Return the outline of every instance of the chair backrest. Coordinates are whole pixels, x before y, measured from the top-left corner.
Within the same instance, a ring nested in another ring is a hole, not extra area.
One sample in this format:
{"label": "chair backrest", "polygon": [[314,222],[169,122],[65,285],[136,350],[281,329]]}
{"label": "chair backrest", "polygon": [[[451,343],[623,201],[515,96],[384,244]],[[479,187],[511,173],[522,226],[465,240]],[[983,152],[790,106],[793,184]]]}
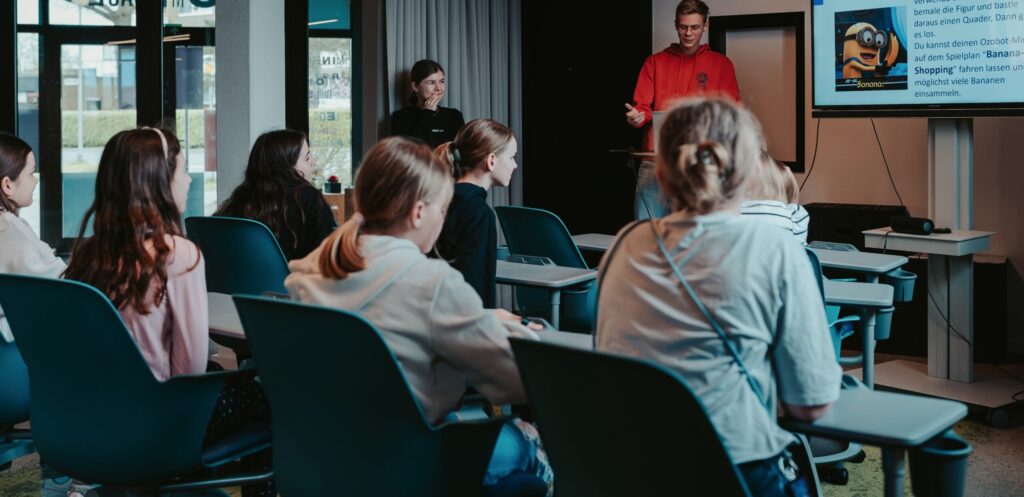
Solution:
{"label": "chair backrest", "polygon": [[373,326],[360,316],[345,311],[259,297],[234,296],[235,302],[273,414],[273,450],[275,480],[282,495],[404,495],[435,496],[479,494],[498,426],[490,436],[475,436],[476,440],[442,440],[441,434],[429,425],[391,351]]}
{"label": "chair backrest", "polygon": [[16,344],[12,343],[7,343],[0,339],[0,427],[7,426],[23,422],[29,420],[29,387],[28,372]]}
{"label": "chair backrest", "polygon": [[219,385],[209,385],[197,391],[174,382],[161,383],[156,380],[117,311],[106,297],[95,288],[79,282],[19,275],[2,274],[0,278],[0,299],[29,372],[32,436],[42,457],[60,472],[87,481],[126,485],[163,479],[193,470],[199,461],[206,428],[219,391]]}
{"label": "chair backrest", "polygon": [[689,488],[696,489],[713,485],[715,496],[749,496],[745,482],[732,462],[700,401],[677,373],[648,361],[563,347],[539,342],[512,338],[512,347],[554,472],[559,497],[590,497],[636,495],[679,495]]}
{"label": "chair backrest", "polygon": [[551,212],[541,209],[511,206],[497,206],[495,210],[510,251],[513,254],[549,257],[556,265],[568,267],[589,268],[567,228],[559,217]]}
{"label": "chair backrest", "polygon": [[817,255],[810,246],[805,249],[812,267],[812,271],[814,275],[823,299],[824,299],[824,278],[822,268],[819,257]]}
{"label": "chair backrest", "polygon": [[187,237],[198,245],[205,259],[207,289],[211,292],[230,294],[242,293],[255,294],[266,292],[287,293],[283,282],[289,273],[286,259],[273,233],[263,224],[255,220],[227,217],[190,217],[185,220]]}

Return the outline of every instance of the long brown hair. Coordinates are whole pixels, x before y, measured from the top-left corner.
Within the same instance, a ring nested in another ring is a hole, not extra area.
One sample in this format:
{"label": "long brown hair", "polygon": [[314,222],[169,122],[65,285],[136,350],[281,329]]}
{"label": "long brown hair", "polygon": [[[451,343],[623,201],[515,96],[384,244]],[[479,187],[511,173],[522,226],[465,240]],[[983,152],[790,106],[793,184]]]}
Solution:
{"label": "long brown hair", "polygon": [[[6,177],[11,178],[12,181],[17,180],[27,164],[27,157],[32,151],[31,147],[26,142],[15,136],[4,132],[0,132],[0,179]],[[19,206],[15,204],[13,200],[0,192],[0,212],[11,212],[17,215],[19,211]]]}
{"label": "long brown hair", "polygon": [[[141,314],[149,313],[150,305],[158,306],[166,296],[168,258],[172,250],[167,240],[173,235],[181,236],[181,216],[172,194],[171,185],[180,148],[179,140],[170,130],[141,128],[118,133],[109,140],[104,148],[97,172],[94,201],[85,214],[64,277],[93,285],[107,295],[118,310],[131,307]],[[156,290],[152,300],[147,302],[145,297],[155,283]],[[88,238],[83,237],[91,222],[94,234]],[[152,245],[152,252],[146,248],[147,239]],[[163,141],[159,133],[166,139],[166,154]]]}
{"label": "long brown hair", "polygon": [[761,155],[762,136],[760,126],[754,116],[748,111],[727,100],[699,98],[684,100],[670,111],[660,128],[657,164],[659,186],[674,201],[676,210],[685,210],[697,215],[706,214],[743,195],[746,180],[758,166]]}
{"label": "long brown hair", "polygon": [[[300,227],[291,226],[288,221],[291,211],[298,211],[300,223],[304,223],[307,213],[303,211],[300,202],[301,188],[314,188],[294,167],[299,158],[303,144],[308,142],[306,134],[300,131],[285,129],[265,132],[257,138],[250,153],[243,181],[213,215],[245,218],[256,220],[266,225],[278,240],[283,240],[282,233],[290,233],[294,245],[290,250],[298,250],[301,238],[298,234]],[[325,201],[317,206],[321,209],[329,209]],[[313,219],[318,219],[320,212],[310,213]]]}
{"label": "long brown hair", "polygon": [[434,158],[429,147],[421,142],[399,137],[393,137],[382,140],[369,150],[358,169],[354,187],[356,214],[327,238],[323,243],[319,262],[321,275],[329,278],[343,279],[351,273],[360,271],[365,268],[365,261],[360,251],[358,239],[361,229],[386,230],[401,222],[418,201],[429,201],[442,194],[446,188],[451,192],[451,179],[445,167]]}
{"label": "long brown hair", "polygon": [[439,145],[435,150],[435,157],[448,167],[453,177],[457,180],[462,178],[471,172],[481,168],[490,154],[497,154],[513,140],[514,136],[510,128],[496,121],[488,119],[474,119],[461,128],[453,140]]}

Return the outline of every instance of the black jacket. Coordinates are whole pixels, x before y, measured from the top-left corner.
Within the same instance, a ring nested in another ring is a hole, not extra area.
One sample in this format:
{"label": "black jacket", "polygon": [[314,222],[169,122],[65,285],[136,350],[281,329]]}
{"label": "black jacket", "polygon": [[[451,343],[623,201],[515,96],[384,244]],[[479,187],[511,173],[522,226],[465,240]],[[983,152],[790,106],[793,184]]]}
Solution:
{"label": "black jacket", "polygon": [[437,245],[440,256],[449,261],[451,265],[462,273],[465,279],[479,294],[485,308],[494,308],[496,287],[496,220],[494,212],[487,203],[487,191],[476,185],[469,183],[456,183],[454,192]]}
{"label": "black jacket", "polygon": [[457,132],[464,126],[465,122],[461,112],[457,109],[442,107],[438,107],[437,111],[422,109],[416,106],[407,106],[393,113],[391,119],[391,136],[410,136],[425,140],[432,149],[443,143],[453,140]]}

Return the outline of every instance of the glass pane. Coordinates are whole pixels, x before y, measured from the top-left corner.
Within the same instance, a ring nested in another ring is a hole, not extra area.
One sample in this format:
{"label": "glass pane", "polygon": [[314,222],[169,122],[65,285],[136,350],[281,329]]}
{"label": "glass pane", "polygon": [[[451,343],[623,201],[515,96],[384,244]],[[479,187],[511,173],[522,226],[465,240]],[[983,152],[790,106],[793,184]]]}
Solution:
{"label": "glass pane", "polygon": [[[34,33],[18,33],[17,38],[18,45],[17,72],[18,133],[18,136],[31,145],[38,164],[39,156],[39,35]],[[33,203],[29,206],[22,208],[18,215],[26,220],[36,233],[40,234],[40,209],[39,190],[38,186],[33,194]]]}
{"label": "glass pane", "polygon": [[17,16],[19,24],[39,24],[39,0],[18,0],[17,7]]}
{"label": "glass pane", "polygon": [[351,107],[351,40],[346,38],[309,38],[309,135],[310,147],[317,162],[317,169],[313,184],[321,187],[325,178],[336,175],[344,186],[350,186],[352,182],[351,130],[352,126]]}
{"label": "glass pane", "polygon": [[211,28],[215,26],[215,0],[164,0],[165,4],[164,13],[164,24],[170,26],[195,27],[209,27]]}
{"label": "glass pane", "polygon": [[49,0],[49,24],[65,25],[100,26],[136,26],[136,16],[134,2],[143,0]]}
{"label": "glass pane", "polygon": [[63,237],[76,237],[84,213],[93,201],[95,176],[102,150],[107,140],[119,131],[136,127],[136,111],[135,50],[133,46],[113,45],[61,45],[61,112],[63,215]]}
{"label": "glass pane", "polygon": [[328,0],[309,0],[309,8],[308,13],[309,29],[313,30],[330,29],[340,29],[345,30],[350,29],[351,24],[350,17],[350,1]]}
{"label": "glass pane", "polygon": [[186,161],[192,181],[184,217],[212,215],[217,206],[216,175],[215,47],[197,47],[179,46],[175,48],[176,108],[176,133],[182,144],[183,150],[187,150]]}

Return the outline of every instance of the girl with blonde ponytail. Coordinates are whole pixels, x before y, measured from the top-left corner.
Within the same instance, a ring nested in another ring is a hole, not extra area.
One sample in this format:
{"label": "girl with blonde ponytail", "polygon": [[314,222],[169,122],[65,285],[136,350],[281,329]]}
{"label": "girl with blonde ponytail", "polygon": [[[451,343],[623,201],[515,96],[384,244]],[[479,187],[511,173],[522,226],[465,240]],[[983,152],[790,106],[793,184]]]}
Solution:
{"label": "girl with blonde ponytail", "polygon": [[517,142],[509,128],[495,121],[487,119],[475,119],[460,130],[453,141],[442,144],[435,149],[435,155],[451,172],[456,181],[453,198],[438,241],[438,253],[460,272],[481,298],[486,308],[495,307],[497,226],[494,210],[487,204],[487,194],[492,186],[508,186],[516,166]]}
{"label": "girl with blonde ponytail", "polygon": [[601,263],[598,322],[595,341],[598,349],[655,360],[680,373],[703,402],[726,447],[755,496],[807,495],[807,474],[789,470],[789,447],[796,439],[776,424],[779,404],[787,415],[807,421],[817,418],[838,397],[841,372],[832,349],[820,293],[805,252],[783,229],[739,215],[741,203],[760,160],[763,141],[758,123],[750,112],[724,100],[690,99],[670,110],[660,130],[656,173],[661,189],[673,200],[675,211],[663,218],[632,224],[623,229]]}
{"label": "girl with blonde ponytail", "polygon": [[[468,384],[484,395],[494,404],[522,403],[527,400],[508,342],[509,335],[537,338],[534,332],[520,324],[520,318],[502,310],[486,309],[461,274],[443,261],[426,258],[440,232],[453,189],[449,168],[434,158],[428,145],[395,136],[381,141],[370,150],[359,167],[354,187],[356,214],[305,258],[291,262],[285,285],[293,297],[303,302],[355,311],[374,324],[396,357],[426,416],[435,423],[449,419],[457,408]],[[499,436],[483,486],[490,486],[513,472],[527,471],[550,477],[550,471],[534,437],[527,438],[522,422],[510,422]]]}

